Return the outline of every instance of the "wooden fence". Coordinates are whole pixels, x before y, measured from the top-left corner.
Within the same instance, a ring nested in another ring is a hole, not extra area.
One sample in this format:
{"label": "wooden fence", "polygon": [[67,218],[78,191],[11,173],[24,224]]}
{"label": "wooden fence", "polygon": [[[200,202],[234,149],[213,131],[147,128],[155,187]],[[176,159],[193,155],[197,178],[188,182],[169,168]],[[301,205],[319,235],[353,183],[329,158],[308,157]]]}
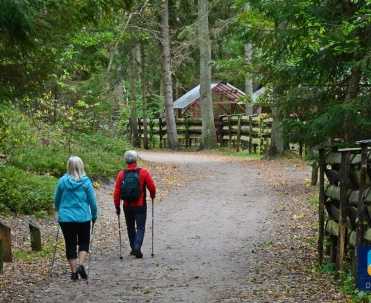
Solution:
{"label": "wooden fence", "polygon": [[[371,140],[359,142],[360,146],[359,148],[332,149],[331,151],[319,150],[319,168],[320,172],[319,179],[320,186],[319,197],[319,238],[318,242],[319,264],[322,265],[324,254],[324,244],[327,248],[326,252],[330,258],[330,262],[336,264],[336,270],[341,277],[346,265],[346,257],[350,257],[351,263],[351,272],[357,282],[358,264],[358,254],[357,249],[359,245],[371,245],[371,152],[368,146]],[[326,244],[324,239],[326,235],[329,237],[329,244]]]}
{"label": "wooden fence", "polygon": [[[262,153],[270,143],[272,122],[272,118],[266,115],[254,116],[240,115],[228,115],[221,116],[215,122],[218,144],[222,147],[228,146],[238,151],[241,149],[249,149],[249,152],[258,152]],[[195,118],[186,117],[176,119],[178,138],[181,145],[187,148],[193,147],[197,147],[200,143],[202,131],[202,118]],[[166,147],[166,140],[167,136],[166,123],[166,119],[157,118],[157,119],[147,119],[149,142],[151,148],[162,148]],[[143,141],[143,118],[138,119],[139,133]]]}

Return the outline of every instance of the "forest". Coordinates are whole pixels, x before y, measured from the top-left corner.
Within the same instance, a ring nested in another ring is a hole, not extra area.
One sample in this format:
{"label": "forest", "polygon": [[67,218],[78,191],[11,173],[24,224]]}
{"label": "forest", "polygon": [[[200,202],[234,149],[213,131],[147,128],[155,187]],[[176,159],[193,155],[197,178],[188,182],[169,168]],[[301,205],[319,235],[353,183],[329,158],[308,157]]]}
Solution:
{"label": "forest", "polygon": [[[29,188],[47,187],[49,194],[54,188],[55,178],[64,174],[66,155],[79,153],[88,159],[93,178],[110,178],[117,168],[117,161],[127,147],[148,148],[146,140],[142,143],[136,130],[137,117],[152,118],[165,117],[167,126],[167,149],[179,149],[172,102],[200,83],[202,119],[202,141],[200,149],[217,148],[209,87],[212,82],[225,81],[247,93],[241,102],[245,104],[247,114],[253,105],[251,94],[263,86],[266,90],[255,102],[270,109],[275,123],[272,144],[281,152],[288,147],[288,143],[305,145],[308,150],[331,146],[335,140],[348,147],[355,146],[357,140],[370,139],[371,113],[370,90],[371,0],[285,0],[183,1],[175,0],[157,1],[111,0],[107,1],[1,0],[0,5],[0,150],[1,156],[0,211],[6,213],[52,212],[48,197]],[[20,191],[20,177],[32,180]],[[30,200],[38,202],[24,205],[16,202]]]}
{"label": "forest", "polygon": [[[15,218],[22,221],[22,216],[51,219],[54,213],[53,197],[58,179],[66,172],[66,161],[70,155],[78,155],[84,160],[85,168],[96,189],[111,182],[123,165],[123,154],[128,148],[149,150],[147,124],[143,123],[143,138],[138,132],[138,119],[162,119],[166,121],[166,149],[175,151],[184,150],[178,139],[174,102],[200,84],[200,110],[202,114],[202,134],[198,150],[224,150],[217,144],[215,122],[218,118],[212,103],[211,84],[223,81],[246,93],[237,101],[245,106],[245,115],[252,115],[256,107],[265,107],[273,119],[270,146],[266,151],[270,157],[283,153],[293,145],[305,146],[303,157],[316,161],[318,148],[345,147],[359,147],[359,141],[371,139],[371,0],[89,0],[0,0],[0,218]],[[279,215],[288,222],[289,256],[294,253],[291,223],[305,216],[295,207],[291,217]],[[353,295],[362,299],[351,283],[341,286]],[[309,265],[304,279],[307,283],[318,271],[309,272]],[[315,260],[313,256],[298,262],[304,268],[306,260]],[[264,93],[253,99],[253,94],[263,88]],[[302,252],[307,250],[307,243],[301,242]],[[280,171],[274,181],[280,186]],[[282,199],[286,200],[289,195],[286,191]],[[306,233],[313,229],[309,224]]]}

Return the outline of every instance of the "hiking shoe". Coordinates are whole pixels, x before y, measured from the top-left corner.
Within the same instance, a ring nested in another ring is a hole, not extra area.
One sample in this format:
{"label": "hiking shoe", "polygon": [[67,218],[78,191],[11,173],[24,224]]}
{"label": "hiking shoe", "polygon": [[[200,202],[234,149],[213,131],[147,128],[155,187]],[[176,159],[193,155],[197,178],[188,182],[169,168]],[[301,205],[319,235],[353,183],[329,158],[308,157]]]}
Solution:
{"label": "hiking shoe", "polygon": [[78,267],[78,273],[81,277],[83,279],[87,279],[87,276],[84,266],[80,265]]}
{"label": "hiking shoe", "polygon": [[73,273],[71,273],[71,280],[75,280],[73,281],[78,280],[79,277],[77,272]]}
{"label": "hiking shoe", "polygon": [[131,250],[130,253],[130,255],[135,255],[134,250]]}
{"label": "hiking shoe", "polygon": [[143,258],[143,255],[140,249],[134,249],[133,251],[133,255],[134,254],[136,258]]}

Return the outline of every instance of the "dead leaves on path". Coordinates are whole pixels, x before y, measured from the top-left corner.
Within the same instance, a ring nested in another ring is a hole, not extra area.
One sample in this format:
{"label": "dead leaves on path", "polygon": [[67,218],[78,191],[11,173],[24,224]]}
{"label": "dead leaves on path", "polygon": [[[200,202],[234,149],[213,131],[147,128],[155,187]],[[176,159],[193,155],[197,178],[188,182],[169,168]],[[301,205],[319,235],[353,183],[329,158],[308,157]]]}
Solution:
{"label": "dead leaves on path", "polygon": [[[247,286],[252,283],[257,286],[238,297],[242,301],[254,300],[258,302],[296,302],[299,296],[303,301],[322,302],[346,302],[344,296],[336,290],[331,278],[317,271],[317,226],[317,213],[315,208],[307,202],[318,197],[317,188],[308,186],[308,181],[310,174],[309,164],[303,162],[254,160],[247,160],[249,165],[260,170],[259,177],[269,181],[275,197],[279,199],[269,211],[269,224],[272,228],[271,239],[262,243],[251,252],[260,255],[263,261],[252,268],[255,272],[254,278],[250,281],[246,281]],[[53,218],[45,219],[36,219],[25,216],[0,218],[12,228],[12,234],[14,263],[5,263],[4,273],[0,275],[0,302],[24,302],[27,295],[38,292],[38,285],[45,283],[49,279],[57,229]],[[181,187],[187,182],[197,179],[202,180],[202,175],[198,176],[190,175],[185,167],[177,165],[168,165],[143,161],[138,164],[149,169],[158,187],[156,202],[161,203],[172,188]],[[99,247],[99,251],[95,251],[97,259],[102,255],[107,255],[117,239],[117,223],[112,200],[112,204],[101,205],[105,210],[97,223],[97,235],[94,241],[94,247]],[[31,218],[42,228],[43,252],[35,253],[30,251],[30,239],[28,229],[28,222]],[[56,252],[53,275],[59,277],[67,275],[69,270],[64,254],[64,246],[63,239],[60,232]],[[98,200],[111,201],[113,185],[96,184],[96,192]],[[233,161],[230,157],[227,161]],[[49,288],[53,288],[52,283]]]}
{"label": "dead leaves on path", "polygon": [[[31,216],[11,217],[0,217],[0,219],[12,229],[12,243],[13,263],[4,263],[4,269],[2,275],[0,272],[0,302],[25,302],[25,298],[28,294],[38,292],[38,285],[42,285],[49,280],[50,275],[56,277],[68,275],[70,270],[65,259],[65,250],[63,236],[60,230],[57,243],[56,241],[57,229],[55,218],[37,219]],[[99,247],[99,250],[94,251],[95,257],[109,254],[113,247],[117,247],[117,220],[113,203],[113,184],[108,185],[95,182],[94,185],[98,203],[104,201],[109,201],[108,203],[99,205],[100,210],[100,214],[95,227],[96,231],[94,240],[93,247]],[[187,181],[191,180],[191,176],[187,175],[185,169],[176,165],[168,165],[141,161],[140,165],[149,169],[154,179],[158,189],[156,200],[160,204],[171,188],[179,187]],[[41,228],[42,242],[42,252],[31,252],[31,242],[28,228],[28,224],[30,220],[36,223]],[[53,262],[53,254],[55,248],[55,252],[54,265]]]}

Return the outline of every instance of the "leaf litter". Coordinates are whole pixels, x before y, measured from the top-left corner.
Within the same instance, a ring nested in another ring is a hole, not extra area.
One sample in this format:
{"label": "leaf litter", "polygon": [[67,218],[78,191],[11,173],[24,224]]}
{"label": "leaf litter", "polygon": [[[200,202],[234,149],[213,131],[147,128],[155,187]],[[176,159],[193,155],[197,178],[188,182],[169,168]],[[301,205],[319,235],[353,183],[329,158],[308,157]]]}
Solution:
{"label": "leaf litter", "polygon": [[[318,188],[309,186],[310,166],[305,162],[298,159],[264,160],[241,160],[216,154],[200,153],[193,155],[197,160],[192,163],[182,161],[185,153],[168,153],[180,158],[179,162],[167,164],[161,151],[156,153],[162,162],[141,160],[140,165],[149,169],[155,180],[158,190],[156,201],[170,203],[166,198],[170,194],[176,197],[195,191],[199,191],[199,196],[208,201],[212,201],[205,191],[209,190],[206,185],[183,192],[188,183],[199,184],[210,180],[194,168],[194,163],[213,160],[210,178],[226,174],[218,168],[218,162],[229,164],[239,161],[241,167],[254,169],[256,182],[252,190],[256,193],[267,191],[267,195],[271,197],[272,203],[266,206],[266,215],[262,227],[262,235],[249,236],[239,249],[224,252],[224,257],[237,264],[236,268],[230,269],[233,282],[227,277],[220,276],[217,284],[213,286],[204,278],[213,263],[200,255],[194,255],[194,263],[201,259],[201,266],[189,275],[182,261],[176,260],[171,264],[166,264],[166,259],[176,257],[177,244],[164,243],[164,249],[169,252],[166,256],[155,260],[153,266],[145,268],[145,273],[137,282],[138,268],[131,266],[126,268],[123,276],[122,271],[124,265],[120,264],[109,268],[109,275],[112,282],[105,285],[107,302],[171,302],[171,298],[178,299],[178,302],[194,302],[191,295],[187,301],[187,289],[192,289],[192,284],[208,287],[213,299],[205,302],[351,302],[337,288],[331,277],[318,271],[317,266],[317,238],[318,234],[317,221],[318,216],[317,211],[308,201],[318,197]],[[4,263],[4,271],[0,276],[0,302],[68,302],[66,293],[76,290],[81,281],[74,283],[69,280],[69,268],[64,256],[64,242],[60,232],[56,250],[56,254],[52,273],[51,266],[57,230],[55,218],[36,218],[28,216],[20,216],[0,217],[12,230],[13,263]],[[112,200],[113,180],[108,184],[102,182],[96,191],[100,212],[93,245],[92,270],[93,289],[87,290],[94,293],[94,285],[108,281],[101,280],[96,272],[99,263],[118,262],[113,256],[116,252],[117,244],[117,218],[115,214]],[[31,252],[28,225],[29,220],[37,223],[41,229],[43,248],[43,252]],[[232,199],[225,198],[221,203],[223,209],[228,210],[228,206],[236,200],[245,199],[247,203],[252,202],[250,190],[245,192]],[[196,233],[187,236],[194,250],[203,241],[202,236]],[[174,233],[183,230],[181,218],[168,218],[169,223],[174,225]],[[195,216],[187,223],[198,224],[202,218]],[[210,214],[210,218],[215,218],[220,210],[216,210]],[[117,287],[123,289],[120,296],[116,291]],[[150,229],[145,238],[150,237]],[[176,295],[177,290],[184,294]],[[218,264],[222,269],[224,264]],[[232,213],[229,218],[234,218]]]}

